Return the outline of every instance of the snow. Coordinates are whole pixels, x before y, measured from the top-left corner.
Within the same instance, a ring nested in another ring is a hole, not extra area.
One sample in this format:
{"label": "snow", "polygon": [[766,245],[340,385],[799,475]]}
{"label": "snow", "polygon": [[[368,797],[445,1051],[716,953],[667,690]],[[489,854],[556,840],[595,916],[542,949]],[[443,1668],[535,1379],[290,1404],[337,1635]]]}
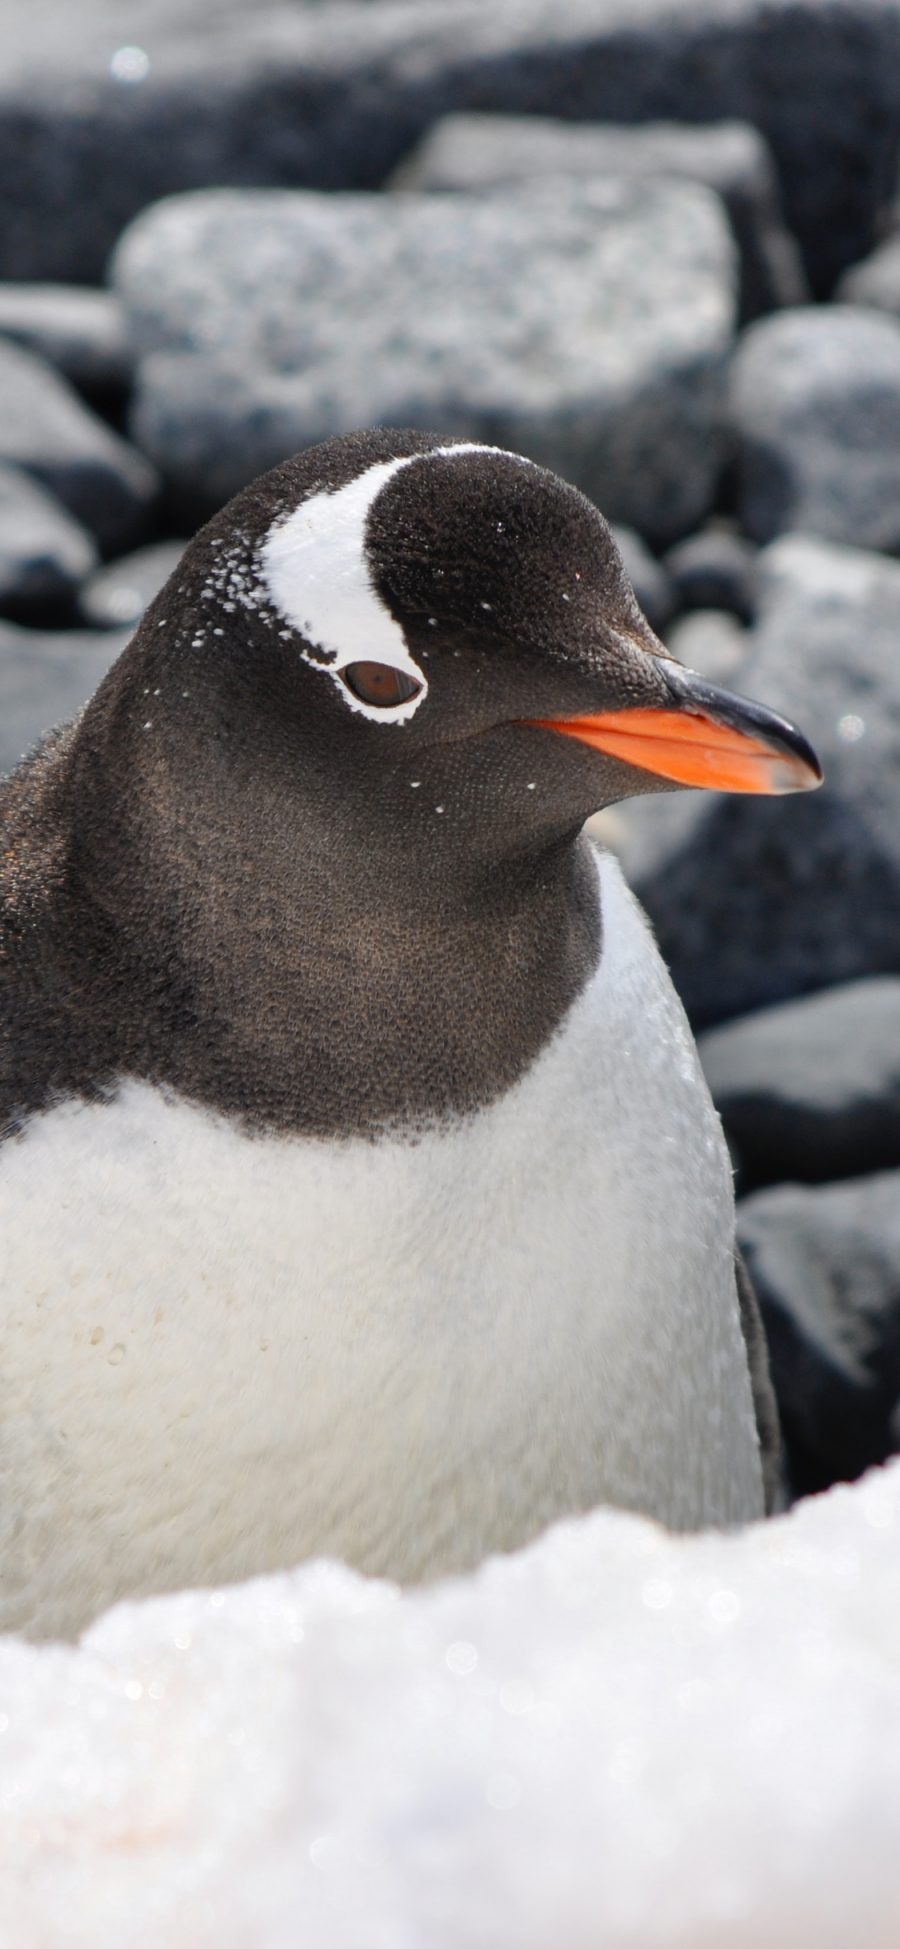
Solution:
{"label": "snow", "polygon": [[606,1511],[556,1527],[529,1549],[450,1583],[402,1593],[335,1565],[315,1564],[223,1591],[201,1591],[116,1607],[75,1647],[0,1640],[0,1944],[3,1949],[347,1949],[672,1949],[847,1949],[896,1949],[900,1939],[900,1462],[743,1532],[674,1537],[642,1519]]}

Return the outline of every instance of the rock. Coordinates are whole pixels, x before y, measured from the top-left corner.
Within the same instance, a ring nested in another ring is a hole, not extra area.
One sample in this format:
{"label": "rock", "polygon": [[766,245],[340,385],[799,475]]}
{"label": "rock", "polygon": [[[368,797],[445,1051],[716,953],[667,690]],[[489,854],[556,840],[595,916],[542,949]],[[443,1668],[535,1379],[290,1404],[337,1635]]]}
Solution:
{"label": "rock", "polygon": [[787,1178],[814,1181],[844,1178],[900,1166],[900,977],[861,979],[730,1022],[700,1037],[699,1051],[712,1094],[747,1175],[762,1183]]}
{"label": "rock", "polygon": [[18,611],[66,603],[97,564],[97,548],[86,530],[68,514],[64,507],[18,467],[0,465],[0,611]]}
{"label": "rock", "polygon": [[852,306],[869,306],[900,318],[900,232],[895,231],[862,262],[852,267],[839,282],[835,294],[839,302]]}
{"label": "rock", "polygon": [[90,529],[104,549],[113,549],[135,539],[144,527],[158,489],[157,477],[149,463],[86,407],[62,377],[43,360],[8,340],[0,340],[0,461],[19,465],[55,494],[73,516]]}
{"label": "rock", "polygon": [[717,198],[696,186],[558,181],[474,199],[215,192],[169,200],[140,217],[118,246],[113,269],[139,356],[134,437],[182,491],[215,504],[286,454],[350,426],[380,423],[438,428],[521,450],[580,484],[613,519],[636,527],[651,540],[670,540],[696,523],[712,500],[718,456],[716,422],[734,314],[734,250]]}
{"label": "rock", "polygon": [[704,1027],[796,996],[869,975],[900,972],[900,662],[897,655],[897,620],[900,613],[900,563],[802,537],[786,537],[763,552],[761,608],[738,688],[794,719],[810,737],[824,763],[826,783],[819,792],[788,799],[759,799],[697,793],[635,801],[618,809],[628,836],[622,852],[628,875],[650,913],[665,958],[696,1027]]}
{"label": "rock", "polygon": [[112,293],[91,288],[48,284],[0,284],[0,337],[9,338],[45,359],[77,388],[99,396],[124,392],[130,379],[131,363],[121,307]]}
{"label": "rock", "polygon": [[895,1436],[892,1420],[900,1400],[900,1172],[886,1172],[845,1183],[816,1187],[784,1185],[758,1193],[738,1205],[738,1237],[763,1311],[792,1487],[797,1495],[815,1493],[837,1480],[851,1480],[893,1451]]}
{"label": "rock", "polygon": [[802,308],[766,319],[749,328],[740,342],[733,363],[729,413],[736,448],[738,512],[746,531],[761,542],[792,528],[865,547],[889,551],[900,548],[900,322],[858,307]]}
{"label": "rock", "polygon": [[804,304],[809,295],[798,247],[784,225],[772,158],[760,133],[745,123],[724,122],[705,127],[688,127],[674,123],[651,123],[636,127],[576,125],[537,118],[455,114],[437,123],[414,153],[403,162],[391,181],[396,189],[480,191],[523,180],[561,176],[699,181],[718,194],[725,204],[741,257],[741,316],[749,319],[779,306]]}
{"label": "rock", "polygon": [[674,588],[671,579],[662,565],[635,530],[613,523],[614,536],[628,576],[640,606],[654,630],[659,634],[669,621],[676,605]]}
{"label": "rock", "polygon": [[752,621],[756,611],[758,592],[757,550],[731,527],[720,522],[710,525],[679,543],[667,552],[665,566],[674,583],[680,605],[686,608],[728,610],[746,624]]}
{"label": "rock", "polygon": [[141,208],[165,194],[215,184],[292,184],[326,189],[375,187],[442,114],[474,110],[632,124],[663,120],[700,124],[737,118],[760,129],[776,157],[790,227],[800,239],[818,294],[829,291],[838,275],[871,247],[884,184],[885,152],[900,114],[900,17],[894,0],[648,0],[625,10],[618,0],[527,0],[491,8],[479,0],[429,0],[429,5],[316,5],[253,9],[225,0],[195,0],[190,8],[156,0],[130,0],[126,25],[112,0],[88,0],[68,9],[42,2],[7,10],[0,73],[0,172],[7,187],[0,225],[0,266],[7,279],[97,279],[118,233]]}
{"label": "rock", "polygon": [[85,582],[80,593],[79,608],[85,623],[96,628],[133,628],[179,562],[186,543],[178,541],[147,546],[100,569]]}
{"label": "rock", "polygon": [[129,632],[47,631],[20,628],[10,622],[0,621],[0,776],[11,770],[46,730],[68,721],[86,702],[129,639]]}
{"label": "rock", "polygon": [[748,633],[732,614],[722,610],[708,609],[694,611],[677,619],[666,632],[665,639],[668,648],[679,660],[711,681],[733,689],[737,683],[739,674],[748,654]]}

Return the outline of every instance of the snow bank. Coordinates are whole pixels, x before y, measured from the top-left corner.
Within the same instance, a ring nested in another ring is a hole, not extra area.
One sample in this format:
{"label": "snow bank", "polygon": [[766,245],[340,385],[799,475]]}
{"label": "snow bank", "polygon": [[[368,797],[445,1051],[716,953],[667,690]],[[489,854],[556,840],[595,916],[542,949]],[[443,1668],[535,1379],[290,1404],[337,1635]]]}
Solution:
{"label": "snow bank", "polygon": [[234,1588],[122,1605],[96,1623],[78,1648],[0,1641],[0,1945],[8,1949],[245,1949],[611,1949],[761,1949],[896,1949],[900,1939],[900,1463],[741,1534],[674,1538],[642,1520],[609,1512],[559,1526],[518,1557],[494,1560],[472,1577],[407,1595],[322,1563]]}

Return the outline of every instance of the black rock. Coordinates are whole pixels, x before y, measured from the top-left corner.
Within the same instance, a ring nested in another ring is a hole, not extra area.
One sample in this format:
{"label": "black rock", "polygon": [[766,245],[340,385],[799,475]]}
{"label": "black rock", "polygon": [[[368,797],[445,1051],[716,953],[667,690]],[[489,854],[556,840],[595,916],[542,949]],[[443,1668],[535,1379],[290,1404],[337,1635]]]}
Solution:
{"label": "black rock", "polygon": [[679,606],[689,609],[728,611],[745,623],[751,622],[755,616],[758,599],[757,551],[743,536],[725,524],[712,524],[676,544],[665,556],[665,566],[676,588]]}
{"label": "black rock", "polygon": [[826,768],[822,790],[785,800],[696,793],[636,800],[619,808],[626,870],[651,916],[661,948],[696,1027],[705,1027],[783,1000],[872,974],[900,973],[900,564],[878,555],[788,536],[762,555],[761,610],[736,687],[797,721],[817,748]]}
{"label": "black rock", "polygon": [[738,1205],[738,1237],[762,1310],[793,1493],[814,1493],[839,1480],[851,1480],[898,1448],[900,1392],[900,1173],[890,1172],[817,1188],[784,1185],[755,1194]]}
{"label": "black rock", "polygon": [[787,1178],[821,1182],[900,1166],[900,977],[862,979],[732,1021],[700,1037],[699,1050],[713,1098],[740,1156],[745,1176],[762,1184]]}
{"label": "black rock", "polygon": [[158,489],[158,478],[149,463],[93,413],[48,363],[10,341],[0,339],[0,461],[19,465],[57,496],[70,513],[94,534],[102,548],[112,550],[136,540],[146,527]]}
{"label": "black rock", "polygon": [[0,337],[9,338],[43,358],[80,390],[99,397],[123,393],[130,380],[132,364],[121,307],[112,293],[97,289],[54,284],[0,284]]}
{"label": "black rock", "polygon": [[764,542],[789,528],[887,552],[900,548],[900,320],[860,307],[830,306],[785,312],[759,322],[744,333],[734,357],[729,398],[729,418],[735,446],[738,514],[748,534]]}
{"label": "black rock", "polygon": [[0,775],[9,771],[49,728],[67,721],[84,705],[128,640],[128,632],[38,631],[0,620]]}
{"label": "black rock", "polygon": [[688,127],[674,123],[651,123],[636,127],[581,125],[532,117],[454,115],[440,121],[394,175],[393,187],[411,190],[483,190],[526,179],[545,179],[555,174],[585,177],[697,181],[719,194],[727,209],[741,257],[741,316],[749,319],[783,305],[803,304],[809,295],[798,247],[784,225],[771,155],[758,131],[745,123],[723,122],[704,127]]}
{"label": "black rock", "polygon": [[0,464],[0,611],[16,613],[65,605],[97,564],[97,550],[91,535],[49,494],[19,468]]}
{"label": "black rock", "polygon": [[675,590],[670,576],[636,531],[613,523],[613,532],[628,576],[642,610],[655,631],[660,634],[669,622],[676,606]]}
{"label": "black rock", "polygon": [[855,306],[869,306],[900,318],[900,231],[895,230],[870,254],[846,273],[837,286],[835,296],[840,303]]}

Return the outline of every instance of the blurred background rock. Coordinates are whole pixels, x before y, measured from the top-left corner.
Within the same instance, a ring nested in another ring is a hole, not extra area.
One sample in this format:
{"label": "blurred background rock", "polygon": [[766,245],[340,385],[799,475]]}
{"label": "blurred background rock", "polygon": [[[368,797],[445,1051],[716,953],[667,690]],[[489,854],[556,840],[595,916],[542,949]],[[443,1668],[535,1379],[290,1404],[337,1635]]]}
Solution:
{"label": "blurred background rock", "polygon": [[299,446],[373,422],[429,426],[518,448],[580,484],[614,523],[641,602],[678,657],[796,717],[821,750],[828,782],[814,799],[774,804],[686,795],[617,807],[591,823],[617,851],[651,916],[695,1027],[737,1163],[740,1234],[762,1297],[796,1489],[822,1488],[900,1445],[900,0],[555,0],[288,0],[250,10],[243,0],[2,1],[0,63],[0,768],[84,702],[201,520],[251,476]]}

